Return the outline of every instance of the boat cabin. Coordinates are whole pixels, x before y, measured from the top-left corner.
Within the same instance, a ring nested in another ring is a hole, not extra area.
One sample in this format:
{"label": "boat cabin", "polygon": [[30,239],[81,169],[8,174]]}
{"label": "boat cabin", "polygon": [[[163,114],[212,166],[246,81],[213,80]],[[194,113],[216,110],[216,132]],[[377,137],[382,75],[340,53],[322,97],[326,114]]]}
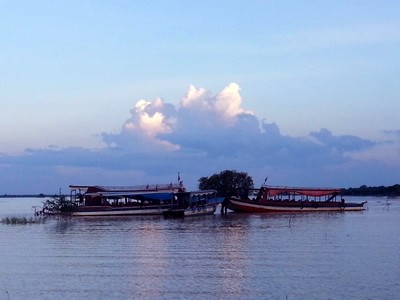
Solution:
{"label": "boat cabin", "polygon": [[152,204],[162,205],[163,204],[170,204],[174,193],[184,192],[185,188],[180,184],[172,184],[157,185],[129,186],[125,187],[117,186],[82,186],[70,185],[70,199],[78,206],[140,206]]}
{"label": "boat cabin", "polygon": [[257,201],[289,201],[293,202],[297,201],[304,202],[340,202],[344,201],[341,196],[341,190],[336,188],[307,188],[291,187],[269,186],[264,186],[260,188],[262,189],[253,190],[253,200]]}
{"label": "boat cabin", "polygon": [[200,191],[184,192],[179,192],[174,195],[174,200],[171,207],[178,208],[186,208],[191,207],[191,208],[195,207],[202,206],[215,202],[215,204],[219,204],[216,190],[198,190]]}

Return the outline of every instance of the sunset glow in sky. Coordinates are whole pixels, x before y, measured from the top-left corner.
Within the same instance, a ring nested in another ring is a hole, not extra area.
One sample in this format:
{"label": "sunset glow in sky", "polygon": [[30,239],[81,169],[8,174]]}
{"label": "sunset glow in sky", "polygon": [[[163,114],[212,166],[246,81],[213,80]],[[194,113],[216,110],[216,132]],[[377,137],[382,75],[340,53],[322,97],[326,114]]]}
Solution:
{"label": "sunset glow in sky", "polygon": [[127,185],[176,182],[178,171],[189,189],[197,188],[197,179],[227,169],[249,172],[258,186],[269,175],[270,184],[343,187],[366,185],[392,185],[400,182],[400,1],[232,1],[0,1],[0,193],[53,193],[62,188],[65,193],[69,184]]}

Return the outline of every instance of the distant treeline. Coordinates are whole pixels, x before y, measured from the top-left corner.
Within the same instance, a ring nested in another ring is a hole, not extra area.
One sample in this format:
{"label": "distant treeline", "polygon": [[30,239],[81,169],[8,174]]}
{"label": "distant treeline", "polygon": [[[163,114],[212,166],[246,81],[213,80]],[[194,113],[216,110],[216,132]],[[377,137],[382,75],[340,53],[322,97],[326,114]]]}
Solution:
{"label": "distant treeline", "polygon": [[386,196],[393,197],[400,196],[400,184],[395,184],[397,185],[390,186],[384,187],[386,186],[371,187],[364,185],[363,185],[358,188],[352,188],[342,189],[342,194],[344,195],[355,196]]}
{"label": "distant treeline", "polygon": [[43,194],[20,194],[22,195],[14,194],[2,194],[4,195],[0,195],[0,198],[38,198],[55,197],[59,196],[61,195],[57,195],[53,194],[51,195]]}
{"label": "distant treeline", "polygon": [[[383,196],[396,197],[400,196],[400,184],[389,186],[383,186],[371,187],[364,185],[357,188],[352,188],[342,189],[342,195],[353,196]],[[0,198],[20,198],[24,197],[35,198],[58,197],[61,195],[51,194],[44,194],[26,194],[22,195],[12,194],[6,194],[0,195]],[[65,196],[67,195],[62,195]]]}

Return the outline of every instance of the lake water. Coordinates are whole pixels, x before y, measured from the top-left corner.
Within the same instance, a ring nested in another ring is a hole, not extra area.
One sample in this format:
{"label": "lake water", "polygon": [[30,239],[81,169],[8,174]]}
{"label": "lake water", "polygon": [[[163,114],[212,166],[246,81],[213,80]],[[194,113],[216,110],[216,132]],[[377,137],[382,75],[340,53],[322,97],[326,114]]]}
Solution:
{"label": "lake water", "polygon": [[[231,214],[182,219],[165,219],[161,217],[133,217],[49,218],[43,223],[37,224],[15,225],[0,224],[0,299],[274,299],[400,299],[400,199],[368,198],[347,198],[347,201],[368,201],[368,210],[363,212],[290,214]],[[0,200],[0,216],[33,216],[32,206],[41,204],[41,199],[4,199]]]}

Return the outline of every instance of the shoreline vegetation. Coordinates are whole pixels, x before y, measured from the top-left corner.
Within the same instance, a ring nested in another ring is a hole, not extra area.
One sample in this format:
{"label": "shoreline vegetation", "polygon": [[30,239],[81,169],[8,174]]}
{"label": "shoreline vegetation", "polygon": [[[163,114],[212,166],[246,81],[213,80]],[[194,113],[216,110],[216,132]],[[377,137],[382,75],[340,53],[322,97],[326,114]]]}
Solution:
{"label": "shoreline vegetation", "polygon": [[37,224],[44,223],[45,218],[42,217],[36,218],[29,217],[31,218],[23,217],[11,216],[9,217],[5,217],[1,219],[0,223],[6,224],[9,225],[20,225],[33,224]]}
{"label": "shoreline vegetation", "polygon": [[53,194],[45,194],[39,193],[41,194],[6,194],[0,195],[0,198],[41,198],[54,197],[65,196],[67,195]]}
{"label": "shoreline vegetation", "polygon": [[342,195],[347,196],[379,196],[396,197],[400,196],[400,184],[394,184],[396,185],[388,186],[380,186],[368,187],[370,186],[363,185],[358,188],[352,188],[342,189]]}
{"label": "shoreline vegetation", "polygon": [[[351,188],[342,188],[342,196],[379,196],[396,197],[400,196],[400,184],[396,184],[391,186],[369,186],[363,185],[357,188],[349,187]],[[63,196],[69,196],[62,194],[45,194],[41,193],[39,194],[6,194],[0,195],[0,198],[53,198]]]}

